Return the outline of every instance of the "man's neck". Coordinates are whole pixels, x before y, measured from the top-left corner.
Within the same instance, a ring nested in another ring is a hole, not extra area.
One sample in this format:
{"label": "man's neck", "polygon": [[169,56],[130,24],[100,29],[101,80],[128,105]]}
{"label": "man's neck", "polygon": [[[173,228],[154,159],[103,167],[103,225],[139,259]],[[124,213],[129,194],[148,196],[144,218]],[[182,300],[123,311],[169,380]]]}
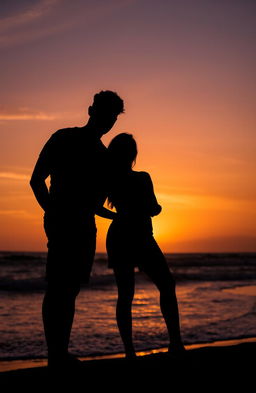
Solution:
{"label": "man's neck", "polygon": [[87,133],[87,135],[89,134],[95,137],[96,138],[101,139],[102,135],[100,134],[95,126],[88,121],[82,128],[81,126],[82,131]]}

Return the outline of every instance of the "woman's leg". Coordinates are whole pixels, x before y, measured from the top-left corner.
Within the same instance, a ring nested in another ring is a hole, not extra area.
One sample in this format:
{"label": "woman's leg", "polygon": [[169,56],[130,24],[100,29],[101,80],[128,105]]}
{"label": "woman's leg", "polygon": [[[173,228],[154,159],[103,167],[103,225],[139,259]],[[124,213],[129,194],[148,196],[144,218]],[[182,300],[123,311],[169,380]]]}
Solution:
{"label": "woman's leg", "polygon": [[175,281],[173,276],[169,269],[166,261],[164,256],[156,243],[155,243],[152,250],[151,259],[149,263],[146,262],[144,267],[143,265],[143,270],[149,277],[157,287],[160,293],[160,305],[162,314],[166,324],[169,336],[170,342],[170,347],[168,348],[173,348],[173,350],[179,350],[184,348],[182,342],[180,331],[180,326],[178,305],[176,296],[175,285]]}
{"label": "woman's leg", "polygon": [[134,270],[133,266],[127,266],[123,267],[116,266],[118,267],[114,267],[114,272],[117,285],[118,289],[118,298],[116,308],[116,318],[121,338],[123,342],[127,359],[128,357],[131,358],[136,356],[133,344],[132,335],[132,303],[134,295],[134,289],[135,283],[134,274]]}

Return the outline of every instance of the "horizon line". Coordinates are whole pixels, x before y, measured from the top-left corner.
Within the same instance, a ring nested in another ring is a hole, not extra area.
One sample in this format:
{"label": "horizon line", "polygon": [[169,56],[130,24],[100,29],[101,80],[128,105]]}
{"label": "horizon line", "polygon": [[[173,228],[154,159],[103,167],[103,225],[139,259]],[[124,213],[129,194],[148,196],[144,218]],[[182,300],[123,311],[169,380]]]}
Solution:
{"label": "horizon line", "polygon": [[[180,251],[163,251],[163,254],[173,254],[171,255],[178,254],[256,254],[256,250],[254,251],[188,251],[184,252]],[[42,251],[30,250],[0,250],[0,253],[47,253],[48,251],[46,250]],[[99,254],[103,254],[107,255],[107,251],[97,251],[96,250],[95,255]]]}

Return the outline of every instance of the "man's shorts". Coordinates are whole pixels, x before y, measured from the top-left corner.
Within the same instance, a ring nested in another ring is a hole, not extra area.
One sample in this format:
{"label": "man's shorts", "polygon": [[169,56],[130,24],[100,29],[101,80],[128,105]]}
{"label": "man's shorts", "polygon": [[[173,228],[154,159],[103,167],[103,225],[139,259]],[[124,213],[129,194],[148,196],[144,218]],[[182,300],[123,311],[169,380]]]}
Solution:
{"label": "man's shorts", "polygon": [[89,280],[96,249],[96,228],[94,216],[92,215],[88,217],[74,215],[74,216],[48,214],[46,213],[44,217],[44,226],[46,235],[48,239],[47,247],[48,251],[46,269],[46,281],[77,283],[87,283]]}

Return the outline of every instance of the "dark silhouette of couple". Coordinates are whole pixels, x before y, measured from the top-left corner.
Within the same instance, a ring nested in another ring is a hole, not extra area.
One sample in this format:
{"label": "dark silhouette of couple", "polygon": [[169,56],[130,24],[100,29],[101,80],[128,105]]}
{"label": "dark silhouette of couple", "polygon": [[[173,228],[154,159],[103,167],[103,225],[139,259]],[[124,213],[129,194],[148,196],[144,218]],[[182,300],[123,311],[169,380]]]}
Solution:
{"label": "dark silhouette of couple", "polygon": [[[132,359],[136,357],[132,336],[132,316],[131,311],[134,292],[134,266],[146,273],[159,290],[160,296],[160,305],[170,338],[169,352],[176,354],[184,351],[180,333],[179,316],[174,279],[167,265],[165,258],[153,236],[151,217],[161,213],[161,206],[157,203],[150,175],[146,172],[137,172],[132,169],[137,155],[136,142],[131,134],[122,133],[114,137],[107,149],[101,141],[101,137],[111,130],[119,115],[124,112],[124,101],[113,91],[101,91],[95,95],[92,105],[88,108],[89,120],[85,126],[58,130],[47,141],[40,154],[32,175],[30,183],[38,203],[44,211],[44,226],[48,241],[48,250],[46,270],[47,286],[42,307],[44,328],[48,351],[48,366],[54,368],[79,366],[79,360],[68,353],[68,347],[75,309],[75,301],[82,283],[88,282],[95,253],[96,235],[95,214],[111,220],[106,240],[109,267],[113,269],[118,289],[116,313],[117,324],[124,346],[126,357]],[[115,207],[116,212],[103,207],[107,198],[110,208]],[[49,191],[44,181],[49,175],[51,180]]]}

